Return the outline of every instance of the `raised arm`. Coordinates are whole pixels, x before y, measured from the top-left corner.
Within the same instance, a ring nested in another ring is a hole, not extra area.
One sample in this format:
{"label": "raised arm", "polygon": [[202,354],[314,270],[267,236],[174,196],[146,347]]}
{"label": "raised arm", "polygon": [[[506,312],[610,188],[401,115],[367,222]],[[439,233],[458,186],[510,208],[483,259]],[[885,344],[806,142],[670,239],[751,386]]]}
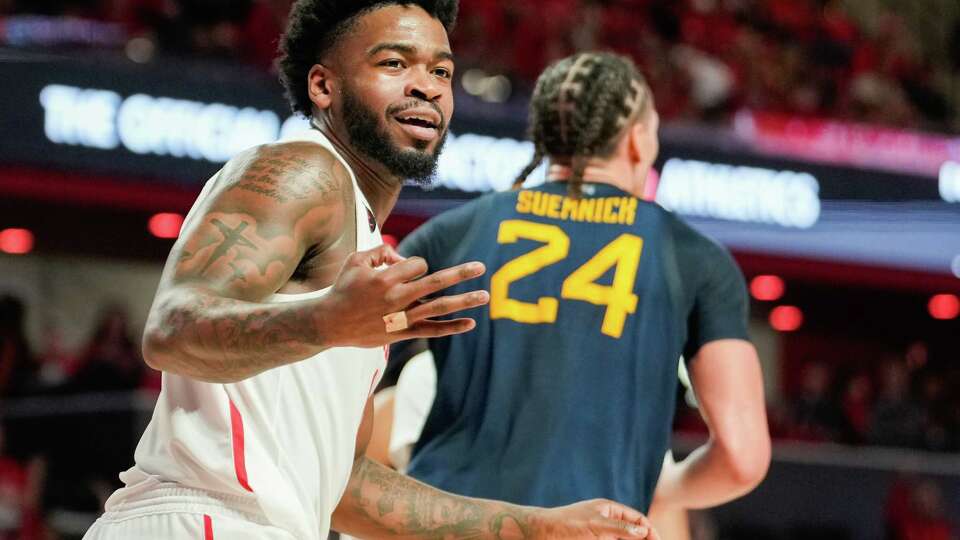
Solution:
{"label": "raised arm", "polygon": [[[426,318],[485,304],[487,295],[481,292],[437,299],[407,311],[410,329],[387,334],[382,316],[405,309],[418,298],[483,273],[482,264],[463,265],[418,279],[427,269],[422,259],[403,259],[387,246],[348,256],[330,292],[316,299],[284,303],[263,302],[289,281],[308,249],[321,254],[339,242],[352,241],[353,235],[343,235],[346,227],[353,227],[352,182],[347,171],[328,151],[312,143],[287,143],[257,148],[237,157],[220,172],[206,199],[193,211],[169,257],[144,332],[144,357],[153,368],[211,382],[235,382],[280,365],[299,361],[333,346],[375,347],[410,337],[441,335],[466,331],[474,326],[471,320],[435,322]],[[385,271],[376,270],[383,265],[393,265]]]}

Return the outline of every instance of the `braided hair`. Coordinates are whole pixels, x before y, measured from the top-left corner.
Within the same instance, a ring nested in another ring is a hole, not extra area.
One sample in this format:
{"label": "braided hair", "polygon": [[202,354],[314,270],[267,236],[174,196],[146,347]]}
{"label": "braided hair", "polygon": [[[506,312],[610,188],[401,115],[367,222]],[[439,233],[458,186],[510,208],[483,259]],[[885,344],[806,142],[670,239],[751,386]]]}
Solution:
{"label": "braided hair", "polygon": [[535,146],[535,156],[515,180],[513,187],[517,190],[548,155],[569,162],[573,173],[568,183],[569,195],[576,198],[582,195],[583,174],[590,157],[608,157],[614,151],[622,133],[652,102],[651,93],[644,79],[630,59],[611,53],[590,52],[577,54],[559,61],[548,67],[539,78],[530,104],[529,135]]}

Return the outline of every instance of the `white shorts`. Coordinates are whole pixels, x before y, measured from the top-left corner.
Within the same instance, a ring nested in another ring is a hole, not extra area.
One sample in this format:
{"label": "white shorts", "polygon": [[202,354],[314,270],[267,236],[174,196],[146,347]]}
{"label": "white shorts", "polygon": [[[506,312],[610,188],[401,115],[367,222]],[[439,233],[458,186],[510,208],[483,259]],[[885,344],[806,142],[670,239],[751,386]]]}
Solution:
{"label": "white shorts", "polygon": [[297,540],[290,532],[266,523],[262,517],[231,506],[225,502],[209,496],[190,496],[188,489],[174,489],[158,496],[123,504],[121,508],[108,511],[96,521],[84,536],[82,540],[163,540],[178,539],[201,540],[245,540],[249,539],[278,540]]}

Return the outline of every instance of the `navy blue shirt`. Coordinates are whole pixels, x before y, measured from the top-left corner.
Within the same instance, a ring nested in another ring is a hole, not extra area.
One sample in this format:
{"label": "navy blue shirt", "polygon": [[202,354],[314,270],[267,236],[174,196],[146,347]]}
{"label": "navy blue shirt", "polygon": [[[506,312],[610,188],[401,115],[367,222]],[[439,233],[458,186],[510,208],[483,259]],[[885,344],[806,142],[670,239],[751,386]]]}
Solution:
{"label": "navy blue shirt", "polygon": [[543,506],[557,506],[600,496],[647,510],[668,446],[675,404],[678,360],[682,354],[691,360],[703,344],[723,338],[746,339],[747,301],[743,278],[728,252],[656,204],[642,201],[610,185],[586,184],[583,199],[566,197],[566,183],[550,183],[535,189],[486,195],[434,218],[403,241],[400,253],[424,257],[432,271],[476,259],[488,265],[485,277],[450,288],[445,295],[483,288],[491,291],[491,305],[455,315],[476,318],[477,328],[465,334],[430,341],[438,370],[437,395],[410,464],[409,473],[420,480],[455,493]]}

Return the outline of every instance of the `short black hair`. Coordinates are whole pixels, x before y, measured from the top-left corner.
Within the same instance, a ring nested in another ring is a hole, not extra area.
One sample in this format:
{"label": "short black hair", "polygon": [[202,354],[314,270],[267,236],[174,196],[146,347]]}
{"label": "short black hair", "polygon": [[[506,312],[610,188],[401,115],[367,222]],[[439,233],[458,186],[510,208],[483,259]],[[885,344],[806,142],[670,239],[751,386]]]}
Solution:
{"label": "short black hair", "polygon": [[586,163],[592,157],[608,157],[614,150],[626,128],[643,112],[653,106],[652,93],[644,78],[631,60],[624,56],[606,52],[584,52],[562,59],[546,68],[539,78],[530,105],[529,134],[535,146],[535,156],[515,180],[514,187],[518,188],[547,156],[568,161],[574,172],[568,184],[571,196],[579,198]]}
{"label": "short black hair", "polygon": [[293,111],[311,117],[313,105],[307,90],[307,77],[310,70],[319,60],[321,56],[337,42],[361,16],[374,10],[391,5],[418,6],[442,23],[448,33],[452,31],[456,22],[459,0],[421,0],[415,1],[391,0],[299,0],[292,6],[287,28],[280,41],[279,72],[287,97]]}

